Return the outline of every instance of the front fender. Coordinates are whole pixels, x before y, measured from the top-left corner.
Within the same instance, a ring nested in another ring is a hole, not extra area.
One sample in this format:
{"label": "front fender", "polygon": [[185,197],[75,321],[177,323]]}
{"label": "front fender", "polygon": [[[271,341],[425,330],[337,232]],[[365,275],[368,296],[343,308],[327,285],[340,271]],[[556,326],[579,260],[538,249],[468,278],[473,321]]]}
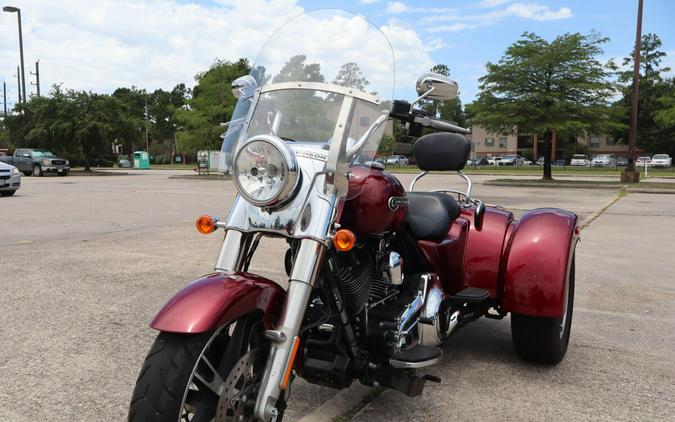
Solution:
{"label": "front fender", "polygon": [[578,237],[577,215],[561,209],[544,208],[526,212],[514,227],[505,250],[503,278],[503,301],[502,306],[505,311],[525,315],[545,317],[559,317],[563,315],[565,294],[569,269]]}
{"label": "front fender", "polygon": [[195,280],[174,296],[170,301],[166,303],[151,322],[150,327],[163,331],[182,333],[199,333],[208,331],[248,313],[258,310],[263,311],[263,321],[267,328],[274,327],[285,292],[279,285],[272,281],[256,275],[242,272],[223,272],[210,274]]}

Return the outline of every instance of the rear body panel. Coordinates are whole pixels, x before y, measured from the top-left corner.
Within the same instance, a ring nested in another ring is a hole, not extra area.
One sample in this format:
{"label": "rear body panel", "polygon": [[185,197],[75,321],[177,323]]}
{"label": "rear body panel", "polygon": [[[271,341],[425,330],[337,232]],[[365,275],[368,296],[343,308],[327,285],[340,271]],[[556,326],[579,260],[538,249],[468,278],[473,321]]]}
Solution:
{"label": "rear body panel", "polygon": [[558,317],[562,315],[568,271],[578,238],[577,215],[564,210],[548,208],[532,210],[524,213],[520,220],[515,220],[510,212],[494,207],[487,207],[481,229],[476,229],[474,222],[474,207],[462,209],[462,215],[453,222],[445,239],[439,242],[423,240],[418,241],[418,247],[434,272],[438,274],[446,293],[453,294],[467,287],[474,287],[488,290],[494,303],[505,311],[527,315],[547,317]]}

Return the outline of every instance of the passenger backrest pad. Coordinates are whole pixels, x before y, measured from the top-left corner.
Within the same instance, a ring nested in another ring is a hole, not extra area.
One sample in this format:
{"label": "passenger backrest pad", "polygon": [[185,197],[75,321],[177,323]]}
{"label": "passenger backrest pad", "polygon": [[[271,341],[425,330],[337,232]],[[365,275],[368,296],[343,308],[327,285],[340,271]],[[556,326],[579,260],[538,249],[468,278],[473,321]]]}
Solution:
{"label": "passenger backrest pad", "polygon": [[418,138],[414,145],[414,156],[420,169],[427,171],[451,171],[463,169],[469,156],[471,148],[471,143],[465,136],[453,133],[441,132],[425,135]]}

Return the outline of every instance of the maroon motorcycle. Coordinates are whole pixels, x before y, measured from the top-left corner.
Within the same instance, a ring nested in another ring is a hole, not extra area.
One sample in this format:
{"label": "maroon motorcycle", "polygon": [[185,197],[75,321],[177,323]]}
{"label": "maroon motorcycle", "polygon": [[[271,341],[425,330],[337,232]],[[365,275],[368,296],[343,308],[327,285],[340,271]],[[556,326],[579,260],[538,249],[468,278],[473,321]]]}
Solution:
{"label": "maroon motorcycle", "polygon": [[[574,253],[579,231],[576,214],[552,208],[529,210],[518,220],[504,208],[487,206],[471,195],[471,180],[461,172],[470,153],[467,130],[419,112],[413,106],[423,101],[455,99],[458,85],[443,75],[425,74],[417,80],[415,101],[393,101],[394,54],[385,34],[361,17],[344,12],[322,11],[301,15],[279,29],[260,52],[250,74],[234,81],[233,90],[238,102],[224,139],[221,155],[223,170],[230,173],[239,192],[226,219],[201,217],[196,224],[203,234],[222,228],[225,237],[213,273],[195,280],[164,305],[151,324],[159,333],[139,374],[129,411],[129,421],[281,421],[294,377],[342,390],[355,381],[390,388],[411,396],[420,395],[427,381],[438,382],[437,376],[417,374],[417,370],[442,362],[442,343],[460,328],[481,317],[500,319],[510,313],[513,342],[518,353],[527,360],[555,364],[564,357],[569,340],[574,294]],[[421,173],[407,190],[373,158],[390,120],[403,122],[410,136],[418,136],[413,152]],[[262,236],[285,238],[286,287],[248,271]],[[415,183],[429,171],[456,171],[468,183],[467,191],[415,191]]]}

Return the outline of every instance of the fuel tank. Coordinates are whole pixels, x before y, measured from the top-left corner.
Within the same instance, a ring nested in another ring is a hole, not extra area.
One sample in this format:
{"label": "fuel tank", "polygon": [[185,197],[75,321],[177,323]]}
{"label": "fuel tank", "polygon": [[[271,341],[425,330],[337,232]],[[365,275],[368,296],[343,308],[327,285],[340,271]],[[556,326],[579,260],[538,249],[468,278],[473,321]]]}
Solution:
{"label": "fuel tank", "polygon": [[349,192],[340,216],[340,224],[358,234],[379,233],[398,229],[405,218],[407,210],[406,206],[396,207],[390,207],[390,198],[395,197],[405,197],[405,191],[398,179],[380,169],[362,166],[355,166],[350,169]]}

